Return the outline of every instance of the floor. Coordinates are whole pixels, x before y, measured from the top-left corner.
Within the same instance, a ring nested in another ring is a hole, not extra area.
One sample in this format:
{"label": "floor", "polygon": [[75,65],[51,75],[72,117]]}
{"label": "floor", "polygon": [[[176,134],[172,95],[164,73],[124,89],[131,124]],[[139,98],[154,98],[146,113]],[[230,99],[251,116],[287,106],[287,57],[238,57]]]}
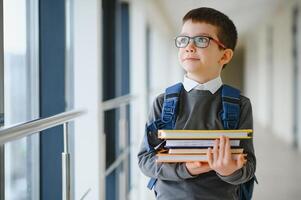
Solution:
{"label": "floor", "polygon": [[254,128],[254,142],[257,160],[257,170],[256,175],[260,184],[255,186],[253,198],[255,200],[301,200],[301,153],[296,152],[293,148],[276,137],[271,134],[270,131],[263,128],[256,124]]}

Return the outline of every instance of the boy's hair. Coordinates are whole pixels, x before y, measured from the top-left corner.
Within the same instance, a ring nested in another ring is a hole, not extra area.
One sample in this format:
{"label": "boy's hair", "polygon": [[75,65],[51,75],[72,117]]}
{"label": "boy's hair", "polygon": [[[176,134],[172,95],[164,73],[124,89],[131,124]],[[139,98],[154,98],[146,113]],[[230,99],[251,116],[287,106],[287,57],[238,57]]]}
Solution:
{"label": "boy's hair", "polygon": [[218,31],[217,34],[218,39],[228,48],[232,49],[234,51],[237,41],[237,31],[235,26],[231,19],[230,19],[224,14],[212,8],[202,7],[201,7],[189,11],[183,18],[183,25],[186,21],[191,20],[194,22],[202,22],[210,24],[216,26]]}

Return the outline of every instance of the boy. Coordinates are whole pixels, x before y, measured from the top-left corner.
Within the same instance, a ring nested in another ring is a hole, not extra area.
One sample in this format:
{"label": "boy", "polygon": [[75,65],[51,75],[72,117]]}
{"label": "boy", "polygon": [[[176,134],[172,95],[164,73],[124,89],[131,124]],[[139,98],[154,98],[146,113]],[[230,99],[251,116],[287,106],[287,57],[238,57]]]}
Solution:
{"label": "boy", "polygon": [[[233,53],[237,40],[237,32],[234,24],[227,16],[220,12],[211,8],[205,8],[204,7],[189,11],[183,18],[183,24],[180,36],[175,39],[176,46],[179,50],[178,54],[179,62],[186,72],[183,83],[184,89],[181,90],[179,101],[179,107],[175,124],[174,129],[209,130],[224,129],[219,113],[222,107],[221,92],[222,83],[220,74],[224,66],[232,59]],[[208,149],[208,163],[197,162],[183,163],[156,163],[155,152],[147,152],[147,147],[144,141],[138,155],[140,169],[146,176],[157,179],[154,188],[156,198],[162,200],[176,199],[197,200],[231,200],[239,198],[239,184],[246,182],[254,176],[256,165],[252,139],[248,140],[242,140],[241,145],[247,155],[246,160],[242,155],[236,160],[232,160],[230,151],[229,138],[223,137],[215,141],[214,147]],[[239,104],[240,106],[240,116],[238,129],[253,129],[251,102],[248,98],[241,96]],[[149,117],[148,124],[159,118],[160,118],[164,99],[164,94],[160,94],[156,99]],[[148,136],[148,140],[152,146],[157,146],[160,142],[156,135]]]}

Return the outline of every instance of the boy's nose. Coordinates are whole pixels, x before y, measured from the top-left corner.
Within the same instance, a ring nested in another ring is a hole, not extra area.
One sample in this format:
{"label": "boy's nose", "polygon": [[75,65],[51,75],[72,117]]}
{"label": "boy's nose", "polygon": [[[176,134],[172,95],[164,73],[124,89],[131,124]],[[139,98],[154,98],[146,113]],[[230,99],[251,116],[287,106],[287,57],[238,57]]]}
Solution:
{"label": "boy's nose", "polygon": [[190,40],[188,44],[185,49],[186,52],[188,52],[192,53],[196,51],[196,48],[193,41]]}

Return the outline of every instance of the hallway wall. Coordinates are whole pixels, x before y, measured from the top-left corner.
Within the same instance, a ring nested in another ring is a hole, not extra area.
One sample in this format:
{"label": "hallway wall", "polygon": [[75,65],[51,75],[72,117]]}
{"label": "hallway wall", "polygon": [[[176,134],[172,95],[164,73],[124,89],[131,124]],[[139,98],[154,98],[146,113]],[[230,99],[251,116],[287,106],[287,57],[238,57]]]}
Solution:
{"label": "hallway wall", "polygon": [[234,52],[233,58],[232,59],[228,65],[223,69],[221,75],[223,82],[223,83],[231,85],[237,88],[244,94],[244,58],[245,52],[244,47],[237,47]]}
{"label": "hallway wall", "polygon": [[105,143],[100,105],[102,99],[101,94],[101,58],[101,29],[102,31],[101,23],[102,19],[101,14],[100,0],[89,0],[85,1],[79,0],[75,0],[73,6],[74,12],[73,16],[74,26],[72,31],[73,35],[73,48],[74,70],[73,74],[74,78],[74,109],[86,109],[87,112],[84,116],[77,119],[74,124],[74,152],[71,152],[71,160],[74,165],[74,188],[71,189],[74,193],[73,199],[80,199],[88,191],[86,199],[104,199],[104,184],[105,162]]}
{"label": "hallway wall", "polygon": [[151,106],[155,97],[164,91],[168,85],[181,81],[183,77],[183,73],[177,61],[177,50],[174,46],[174,38],[177,32],[172,25],[162,10],[158,1],[152,1],[130,0],[130,50],[130,74],[131,72],[130,88],[131,94],[134,95],[134,100],[131,106],[131,146],[131,173],[132,181],[130,199],[136,200],[141,199],[150,200],[154,198],[153,191],[148,190],[146,186],[149,179],[142,174],[137,164],[137,154],[144,134],[145,124]]}
{"label": "hallway wall", "polygon": [[[277,136],[289,144],[293,145],[294,119],[294,111],[300,113],[300,108],[298,112],[293,105],[295,92],[294,90],[293,45],[293,36],[292,32],[293,16],[293,9],[298,7],[300,12],[300,1],[294,0],[287,1],[270,17],[259,22],[257,26],[246,36],[246,43],[245,84],[245,89],[253,104],[254,119],[263,126],[268,128]],[[301,49],[300,40],[301,36],[300,15],[299,13],[299,28],[298,37],[299,41],[298,45],[299,53]],[[299,68],[298,81],[300,77],[301,62],[299,57]],[[301,144],[300,135],[301,133],[299,129],[299,144]],[[300,100],[300,91],[299,98]]]}

